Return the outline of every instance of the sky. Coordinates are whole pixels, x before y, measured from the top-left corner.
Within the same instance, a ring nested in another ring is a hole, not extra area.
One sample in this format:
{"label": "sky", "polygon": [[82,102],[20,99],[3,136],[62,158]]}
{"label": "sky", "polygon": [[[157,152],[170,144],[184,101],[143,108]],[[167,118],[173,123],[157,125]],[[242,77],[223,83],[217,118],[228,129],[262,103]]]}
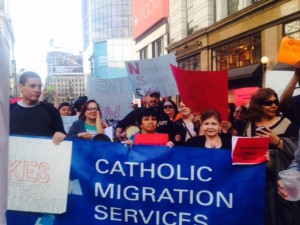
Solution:
{"label": "sky", "polygon": [[[22,68],[36,72],[45,80],[47,73],[46,57],[49,50],[62,50],[62,47],[67,50],[75,53],[82,51],[82,33],[81,10],[81,0],[9,0],[10,4],[10,10],[15,38],[15,55],[17,70],[18,71]],[[50,47],[50,40],[53,39],[53,45],[59,48],[54,49]]]}

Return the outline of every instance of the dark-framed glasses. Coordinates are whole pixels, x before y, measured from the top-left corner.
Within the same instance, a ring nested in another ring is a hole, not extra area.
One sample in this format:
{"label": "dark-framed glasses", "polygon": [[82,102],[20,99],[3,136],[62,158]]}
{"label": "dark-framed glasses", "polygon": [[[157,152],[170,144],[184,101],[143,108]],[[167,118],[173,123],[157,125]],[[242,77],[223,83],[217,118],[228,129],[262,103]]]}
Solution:
{"label": "dark-framed glasses", "polygon": [[91,110],[97,111],[100,109],[96,108],[88,108],[85,110],[89,111],[93,111]]}
{"label": "dark-framed glasses", "polygon": [[173,109],[175,107],[172,105],[164,105],[163,108],[166,109]]}
{"label": "dark-framed glasses", "polygon": [[274,104],[277,106],[279,106],[279,100],[272,100],[274,101],[270,100],[268,101],[263,102],[263,105],[266,106],[272,106]]}

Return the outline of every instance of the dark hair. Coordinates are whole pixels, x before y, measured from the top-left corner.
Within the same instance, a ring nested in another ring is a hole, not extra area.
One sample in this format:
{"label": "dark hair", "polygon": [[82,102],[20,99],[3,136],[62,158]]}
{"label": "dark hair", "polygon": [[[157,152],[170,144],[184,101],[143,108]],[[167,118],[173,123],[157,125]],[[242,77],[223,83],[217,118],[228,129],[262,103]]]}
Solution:
{"label": "dark hair", "polygon": [[244,106],[236,106],[234,111],[235,111],[237,107],[241,107],[241,113],[247,114],[247,108]]}
{"label": "dark hair", "polygon": [[[255,92],[251,98],[248,111],[248,116],[249,120],[254,121],[261,121],[261,120],[263,113],[262,107],[264,102],[268,100],[270,97],[275,96],[275,97],[278,101],[278,97],[277,94],[273,89],[269,88],[260,88]],[[276,112],[276,115],[280,115],[280,111],[279,106]]]}
{"label": "dark hair", "polygon": [[145,117],[152,116],[156,117],[157,121],[158,119],[158,112],[152,108],[142,108],[138,116],[137,121],[140,126],[142,123],[142,118]]}
{"label": "dark hair", "polygon": [[21,75],[19,80],[19,84],[25,85],[26,81],[31,78],[37,79],[41,80],[41,78],[37,73],[30,71],[26,71],[28,72],[25,72]]}
{"label": "dark hair", "polygon": [[175,111],[175,115],[177,115],[179,111],[178,112],[178,108],[175,102],[171,100],[168,99],[163,102],[163,106],[166,105],[164,104],[168,102],[171,103],[173,106]]}
{"label": "dark hair", "polygon": [[58,109],[59,111],[62,107],[67,106],[71,108],[72,109],[71,105],[67,102],[64,102],[59,105]]}
{"label": "dark hair", "polygon": [[94,103],[96,104],[99,110],[100,114],[101,118],[102,117],[99,104],[94,100],[90,100],[86,101],[82,107],[82,109],[78,117],[80,119],[85,121],[86,119],[85,113],[87,110],[88,105],[93,102]]}
{"label": "dark hair", "polygon": [[82,107],[85,103],[87,100],[87,96],[82,96],[78,98],[78,100],[77,98],[73,104],[73,109],[78,112],[81,112]]}
{"label": "dark hair", "polygon": [[202,122],[212,117],[215,117],[218,121],[218,122],[222,123],[220,122],[222,121],[220,113],[216,110],[212,109],[208,109],[204,110],[201,114],[201,118]]}

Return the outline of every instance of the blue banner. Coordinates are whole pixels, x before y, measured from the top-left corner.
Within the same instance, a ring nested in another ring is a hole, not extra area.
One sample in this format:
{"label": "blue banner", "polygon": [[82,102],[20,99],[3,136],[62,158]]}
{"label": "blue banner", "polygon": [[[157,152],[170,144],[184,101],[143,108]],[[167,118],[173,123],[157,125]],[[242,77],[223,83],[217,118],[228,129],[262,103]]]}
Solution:
{"label": "blue banner", "polygon": [[265,165],[237,166],[231,166],[231,152],[227,150],[213,150],[185,147],[175,147],[171,149],[163,146],[134,146],[132,150],[122,144],[79,140],[74,140],[73,147],[70,183],[70,192],[68,200],[67,212],[59,215],[49,215],[34,213],[27,213],[12,211],[7,212],[8,225],[57,225],[92,225],[96,224],[109,225],[132,224],[167,225],[186,225],[190,224],[213,225],[225,224],[236,225],[264,225],[264,211]]}

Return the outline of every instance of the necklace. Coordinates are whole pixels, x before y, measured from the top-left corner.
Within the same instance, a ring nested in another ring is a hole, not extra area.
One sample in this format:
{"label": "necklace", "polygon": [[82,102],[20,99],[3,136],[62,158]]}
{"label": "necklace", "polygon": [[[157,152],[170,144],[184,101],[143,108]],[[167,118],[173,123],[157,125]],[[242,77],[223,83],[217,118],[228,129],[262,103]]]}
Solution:
{"label": "necklace", "polygon": [[212,142],[210,141],[206,141],[205,146],[205,147],[210,148],[216,148],[218,146],[220,138],[218,135],[216,141]]}

